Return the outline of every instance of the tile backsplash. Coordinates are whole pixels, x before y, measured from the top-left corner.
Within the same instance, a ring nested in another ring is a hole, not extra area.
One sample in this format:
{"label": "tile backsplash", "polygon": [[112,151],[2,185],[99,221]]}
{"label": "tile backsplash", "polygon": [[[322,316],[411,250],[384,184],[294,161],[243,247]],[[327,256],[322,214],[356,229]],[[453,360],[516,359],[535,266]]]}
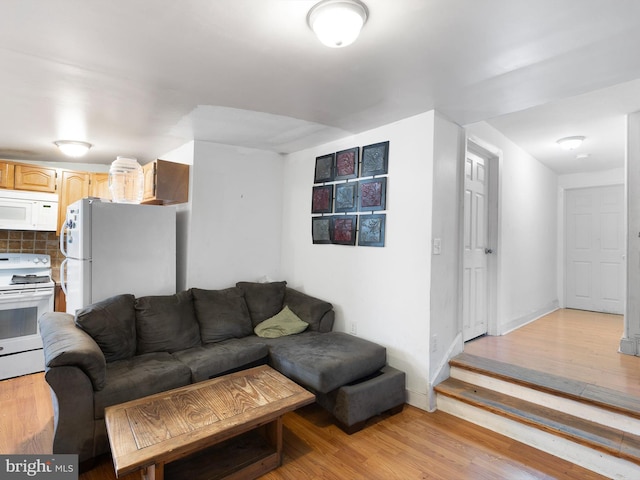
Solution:
{"label": "tile backsplash", "polygon": [[7,230],[0,230],[0,253],[29,253],[46,254],[50,255],[52,268],[52,277],[57,280],[60,262],[65,258],[59,250],[59,238],[55,232],[35,231]]}

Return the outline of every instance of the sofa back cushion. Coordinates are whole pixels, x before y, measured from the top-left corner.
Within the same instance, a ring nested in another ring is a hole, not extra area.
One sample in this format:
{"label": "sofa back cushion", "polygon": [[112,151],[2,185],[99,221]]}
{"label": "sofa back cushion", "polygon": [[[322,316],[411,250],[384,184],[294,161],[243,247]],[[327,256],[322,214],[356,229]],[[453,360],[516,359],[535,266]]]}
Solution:
{"label": "sofa back cushion", "polygon": [[284,302],[300,319],[309,324],[308,331],[321,331],[321,321],[325,314],[334,308],[331,303],[319,299],[290,288],[286,288]]}
{"label": "sofa back cushion", "polygon": [[235,285],[244,292],[245,300],[249,310],[252,322],[252,328],[256,326],[263,321],[277,314],[282,310],[286,286],[286,280],[279,282],[262,283],[250,282],[239,282]]}
{"label": "sofa back cushion", "polygon": [[173,295],[140,297],[135,300],[137,344],[137,353],[141,354],[153,352],[173,352],[193,347],[201,343],[199,329],[194,310],[191,291],[184,291]]}
{"label": "sofa back cushion", "polygon": [[191,288],[196,316],[200,329],[200,335],[203,343],[211,343],[218,342],[232,338],[241,338],[252,334],[252,323],[249,311],[242,290],[238,286],[225,289],[219,290],[207,290],[195,288]]}
{"label": "sofa back cushion", "polygon": [[106,362],[111,362],[132,357],[136,352],[136,318],[134,306],[135,297],[129,293],[112,297],[85,307],[76,311],[75,324],[93,338],[103,352]]}

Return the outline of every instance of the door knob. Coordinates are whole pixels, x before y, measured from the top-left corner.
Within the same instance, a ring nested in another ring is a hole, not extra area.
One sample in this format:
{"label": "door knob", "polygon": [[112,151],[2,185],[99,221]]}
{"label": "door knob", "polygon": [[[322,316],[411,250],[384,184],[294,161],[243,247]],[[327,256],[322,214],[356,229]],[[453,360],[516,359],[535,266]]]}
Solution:
{"label": "door knob", "polygon": [[485,248],[485,254],[492,254],[493,252],[493,250],[489,248]]}

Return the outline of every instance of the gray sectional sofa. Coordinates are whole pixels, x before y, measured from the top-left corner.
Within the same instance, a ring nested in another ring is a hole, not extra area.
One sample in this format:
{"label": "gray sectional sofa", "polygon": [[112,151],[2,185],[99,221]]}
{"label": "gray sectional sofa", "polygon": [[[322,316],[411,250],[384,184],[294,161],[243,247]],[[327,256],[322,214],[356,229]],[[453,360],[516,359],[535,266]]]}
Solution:
{"label": "gray sectional sofa", "polygon": [[46,313],[39,321],[46,363],[45,377],[51,389],[54,412],[54,428],[53,453],[76,453],[82,465],[109,450],[104,419],[105,407],[265,363],[316,394],[317,402],[333,414],[341,427],[350,432],[361,428],[368,418],[388,410],[400,410],[405,402],[405,373],[386,366],[386,348],[372,342],[346,334],[332,331],[334,312],[331,304],[287,287],[285,282],[258,283],[238,282],[236,286],[220,290],[191,289],[173,295],[136,298],[132,295],[119,295],[77,311],[75,316],[64,313]]}

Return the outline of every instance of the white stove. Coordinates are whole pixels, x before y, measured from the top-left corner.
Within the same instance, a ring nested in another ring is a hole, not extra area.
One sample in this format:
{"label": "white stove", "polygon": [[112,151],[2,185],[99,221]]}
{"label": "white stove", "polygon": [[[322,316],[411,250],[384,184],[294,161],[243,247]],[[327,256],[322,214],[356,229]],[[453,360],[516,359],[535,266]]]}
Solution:
{"label": "white stove", "polygon": [[0,253],[0,292],[35,287],[44,288],[50,288],[55,286],[51,278],[50,255],[34,254],[8,253]]}
{"label": "white stove", "polygon": [[4,379],[44,370],[44,360],[38,324],[39,317],[46,312],[53,311],[55,285],[51,278],[50,256],[41,254],[0,253],[0,379]]}

